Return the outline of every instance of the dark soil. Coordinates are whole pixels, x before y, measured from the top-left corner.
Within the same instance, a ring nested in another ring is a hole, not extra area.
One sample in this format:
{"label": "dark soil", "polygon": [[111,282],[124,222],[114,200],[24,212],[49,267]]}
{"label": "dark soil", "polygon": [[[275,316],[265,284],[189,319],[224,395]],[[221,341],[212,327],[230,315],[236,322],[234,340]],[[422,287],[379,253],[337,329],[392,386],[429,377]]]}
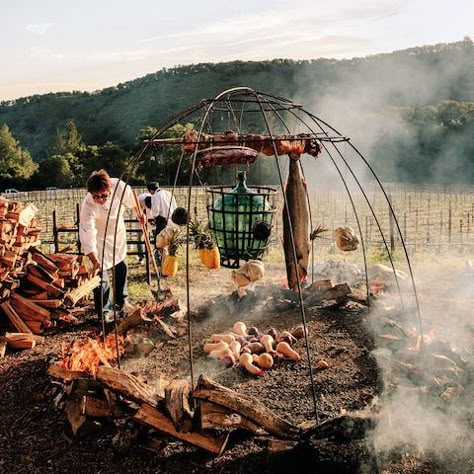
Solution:
{"label": "dark soil", "polygon": [[[335,439],[311,439],[286,452],[269,453],[265,440],[249,435],[233,434],[226,450],[219,458],[181,442],[124,422],[119,433],[124,434],[125,443],[118,441],[116,424],[102,425],[99,430],[73,438],[64,414],[55,405],[55,397],[62,391],[62,385],[52,381],[47,372],[49,360],[57,356],[63,343],[71,341],[99,328],[94,316],[90,314],[80,326],[53,329],[46,337],[45,343],[32,350],[7,355],[0,363],[0,473],[126,473],[185,473],[214,472],[218,473],[291,472],[404,472],[472,472],[461,460],[448,469],[433,456],[429,457],[396,453],[381,463],[376,461],[371,447],[365,439],[342,443]],[[365,324],[366,312],[360,309],[351,311],[338,309],[330,310],[312,309],[306,310],[311,360],[319,421],[366,407],[382,392],[382,382],[375,360],[371,355],[374,342]],[[201,349],[205,339],[212,334],[229,330],[238,319],[265,332],[271,327],[281,330],[289,330],[302,323],[299,311],[287,311],[276,313],[255,312],[250,307],[237,316],[219,315],[192,323],[194,383],[202,372],[216,381],[237,391],[254,397],[283,418],[295,424],[315,420],[316,416],[308,363],[303,342],[299,340],[294,347],[304,358],[298,363],[286,362],[279,364],[261,378],[244,373],[239,367],[226,368],[207,358]],[[145,331],[162,345],[145,357],[123,359],[122,369],[139,374],[151,385],[161,373],[167,378],[189,378],[190,368],[187,336],[171,341],[153,326]],[[143,441],[151,435],[164,442],[163,451],[155,453],[143,448]],[[329,369],[319,369],[317,363],[321,358],[329,362]],[[173,325],[173,319],[168,317],[167,322]]]}

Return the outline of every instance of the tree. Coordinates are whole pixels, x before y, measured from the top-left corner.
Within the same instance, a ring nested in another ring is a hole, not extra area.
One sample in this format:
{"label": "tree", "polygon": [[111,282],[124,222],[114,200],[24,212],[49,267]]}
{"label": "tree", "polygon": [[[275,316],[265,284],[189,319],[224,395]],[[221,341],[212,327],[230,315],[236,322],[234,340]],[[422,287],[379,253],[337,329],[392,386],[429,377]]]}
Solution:
{"label": "tree", "polygon": [[30,178],[37,169],[37,165],[34,163],[30,154],[27,150],[22,148],[12,135],[7,124],[0,125],[0,180],[4,183],[13,183],[17,185],[19,181],[25,181]]}
{"label": "tree", "polygon": [[84,147],[83,141],[81,136],[75,124],[74,120],[70,119],[66,124],[65,129],[56,129],[56,136],[55,141],[53,145],[53,150],[56,155],[65,155],[70,152],[73,155],[77,155]]}
{"label": "tree", "polygon": [[74,176],[70,166],[71,154],[67,154],[66,156],[60,155],[54,155],[41,162],[37,173],[34,180],[42,187],[52,186],[59,187],[66,187],[73,183]]}

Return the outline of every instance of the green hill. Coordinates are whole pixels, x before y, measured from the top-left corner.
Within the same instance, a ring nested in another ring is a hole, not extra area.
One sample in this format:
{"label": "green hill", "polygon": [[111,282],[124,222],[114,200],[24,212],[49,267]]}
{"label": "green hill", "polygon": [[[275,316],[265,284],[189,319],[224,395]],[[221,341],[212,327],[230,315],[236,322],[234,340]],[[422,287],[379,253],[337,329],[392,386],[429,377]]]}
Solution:
{"label": "green hill", "polygon": [[[461,107],[466,112],[465,103],[474,102],[474,44],[468,37],[459,42],[420,47],[362,58],[343,60],[320,59],[307,61],[296,61],[285,59],[257,62],[238,61],[214,64],[206,63],[165,69],[138,79],[92,93],[80,92],[69,92],[38,95],[0,103],[0,124],[6,123],[17,140],[30,151],[35,161],[41,161],[47,157],[57,129],[63,127],[69,119],[73,119],[85,143],[98,145],[111,141],[126,149],[131,149],[140,129],[148,125],[158,126],[180,111],[204,98],[213,97],[226,88],[243,85],[300,102],[306,109],[327,120],[339,130],[354,137],[371,150],[375,145],[370,116],[407,116],[407,108],[415,110],[427,106],[438,107],[444,101],[450,101],[451,109]],[[375,125],[379,136],[381,132],[379,123]],[[473,118],[469,108],[468,123]]]}

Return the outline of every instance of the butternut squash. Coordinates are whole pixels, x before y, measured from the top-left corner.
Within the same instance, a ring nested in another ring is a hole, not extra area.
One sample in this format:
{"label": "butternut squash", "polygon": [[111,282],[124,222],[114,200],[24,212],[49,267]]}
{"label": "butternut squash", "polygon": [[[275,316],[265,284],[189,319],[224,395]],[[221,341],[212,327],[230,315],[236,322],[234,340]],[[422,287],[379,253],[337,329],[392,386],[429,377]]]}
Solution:
{"label": "butternut squash", "polygon": [[291,348],[289,344],[286,342],[279,342],[276,347],[276,351],[282,354],[287,358],[293,361],[299,361],[301,358],[299,354]]}
{"label": "butternut squash", "polygon": [[239,365],[244,368],[250,373],[254,375],[263,376],[265,372],[254,365],[253,364],[253,358],[251,354],[250,354],[245,353],[240,355],[239,361]]}

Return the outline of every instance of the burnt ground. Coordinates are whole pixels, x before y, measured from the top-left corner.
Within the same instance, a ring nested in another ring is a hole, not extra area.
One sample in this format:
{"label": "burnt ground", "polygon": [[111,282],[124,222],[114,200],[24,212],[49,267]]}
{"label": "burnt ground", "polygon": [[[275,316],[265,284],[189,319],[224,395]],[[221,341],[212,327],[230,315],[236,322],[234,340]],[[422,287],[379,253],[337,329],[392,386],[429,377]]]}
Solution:
{"label": "burnt ground", "polygon": [[[98,326],[93,316],[89,316],[80,325],[51,330],[43,344],[32,350],[8,355],[0,361],[0,473],[87,472],[100,473],[151,472],[184,473],[212,472],[221,473],[274,472],[385,472],[473,472],[474,461],[466,465],[464,459],[454,460],[449,468],[433,455],[407,454],[402,449],[385,458],[382,464],[374,460],[370,446],[364,440],[342,443],[332,439],[314,440],[286,453],[270,454],[264,442],[250,435],[232,436],[225,452],[217,458],[203,451],[170,438],[163,438],[166,442],[160,454],[142,448],[141,434],[124,422],[125,432],[128,428],[130,442],[118,442],[114,424],[104,424],[100,430],[74,438],[71,434],[64,413],[55,406],[55,398],[61,389],[47,375],[48,362],[58,354],[62,344],[93,331],[98,332]],[[364,324],[367,314],[362,310],[352,311],[311,309],[306,312],[318,411],[320,421],[366,407],[383,391],[382,383],[375,359],[370,355],[375,342]],[[237,319],[266,332],[271,326],[281,330],[294,328],[301,323],[300,312],[292,310],[269,314],[259,313],[255,315],[250,309],[235,317],[215,317],[193,322],[194,377],[204,372],[221,384],[253,396],[282,417],[295,424],[316,418],[306,358],[297,363],[284,362],[259,379],[247,374],[237,367],[226,369],[205,357],[201,345],[210,334],[229,330]],[[161,334],[159,347],[146,357],[124,360],[122,368],[140,374],[150,385],[160,372],[167,378],[189,377],[187,336],[171,341]],[[317,363],[323,357],[331,366],[324,370],[318,369]],[[300,340],[294,347],[303,355],[304,345]]]}

